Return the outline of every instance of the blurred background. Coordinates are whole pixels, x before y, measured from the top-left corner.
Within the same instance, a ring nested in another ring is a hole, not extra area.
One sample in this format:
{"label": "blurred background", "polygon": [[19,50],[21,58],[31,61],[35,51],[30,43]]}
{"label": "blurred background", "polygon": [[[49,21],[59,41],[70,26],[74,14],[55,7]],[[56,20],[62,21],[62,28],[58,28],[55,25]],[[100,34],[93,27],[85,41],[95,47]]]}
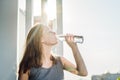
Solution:
{"label": "blurred background", "polygon": [[[85,0],[0,0],[0,65],[0,80],[17,80],[18,69],[19,63],[23,55],[23,52],[25,40],[27,34],[29,30],[33,25],[37,23],[41,23],[47,25],[48,25],[58,34],[63,34],[70,33],[74,34],[81,35],[84,37],[84,43],[82,44],[78,44],[78,46],[85,63],[88,70],[88,76],[86,77],[80,77],[65,71],[65,80],[116,80],[116,78],[120,77],[120,23],[120,1],[118,0]],[[69,60],[75,64],[71,49],[68,46],[65,42],[58,42],[60,43],[53,48],[53,52],[58,55],[66,57]]]}

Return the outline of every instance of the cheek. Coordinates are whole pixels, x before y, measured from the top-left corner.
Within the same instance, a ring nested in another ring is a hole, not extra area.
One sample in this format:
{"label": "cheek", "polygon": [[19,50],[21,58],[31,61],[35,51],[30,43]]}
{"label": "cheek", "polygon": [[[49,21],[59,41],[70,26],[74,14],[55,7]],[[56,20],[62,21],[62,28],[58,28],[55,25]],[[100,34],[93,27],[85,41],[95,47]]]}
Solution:
{"label": "cheek", "polygon": [[47,40],[47,36],[45,35],[43,35],[42,40],[42,42],[46,42]]}
{"label": "cheek", "polygon": [[57,41],[58,40],[54,37],[48,37],[46,41],[48,43],[56,43]]}
{"label": "cheek", "polygon": [[43,39],[45,39],[43,41],[47,43],[56,42],[57,40],[56,36],[49,34],[45,34],[47,35],[43,35]]}

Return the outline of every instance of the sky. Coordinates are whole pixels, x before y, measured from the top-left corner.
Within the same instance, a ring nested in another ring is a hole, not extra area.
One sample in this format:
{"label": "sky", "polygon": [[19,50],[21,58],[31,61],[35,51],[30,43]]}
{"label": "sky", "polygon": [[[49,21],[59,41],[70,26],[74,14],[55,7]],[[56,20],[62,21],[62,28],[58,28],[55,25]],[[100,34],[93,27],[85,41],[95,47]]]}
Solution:
{"label": "sky", "polygon": [[[114,73],[120,72],[120,35],[119,37],[120,33],[120,0],[63,0],[63,32],[64,34],[69,33],[81,35],[83,35],[85,40],[83,44],[78,44],[81,55],[82,55],[85,62],[86,66],[88,70],[89,75],[102,74],[109,72]],[[64,55],[66,58],[67,56],[69,60],[73,61],[72,53],[70,49],[71,48],[66,49],[66,42],[64,45]],[[70,55],[68,57],[68,54],[72,54]]]}

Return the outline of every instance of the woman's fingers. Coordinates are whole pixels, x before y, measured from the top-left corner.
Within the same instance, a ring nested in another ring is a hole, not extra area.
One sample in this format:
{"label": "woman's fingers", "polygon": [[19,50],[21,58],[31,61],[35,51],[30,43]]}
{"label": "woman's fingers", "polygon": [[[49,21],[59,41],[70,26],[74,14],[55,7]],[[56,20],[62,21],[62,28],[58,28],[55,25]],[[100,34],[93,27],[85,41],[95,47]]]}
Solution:
{"label": "woman's fingers", "polygon": [[74,42],[74,35],[72,34],[66,34],[65,39],[66,41],[70,42]]}

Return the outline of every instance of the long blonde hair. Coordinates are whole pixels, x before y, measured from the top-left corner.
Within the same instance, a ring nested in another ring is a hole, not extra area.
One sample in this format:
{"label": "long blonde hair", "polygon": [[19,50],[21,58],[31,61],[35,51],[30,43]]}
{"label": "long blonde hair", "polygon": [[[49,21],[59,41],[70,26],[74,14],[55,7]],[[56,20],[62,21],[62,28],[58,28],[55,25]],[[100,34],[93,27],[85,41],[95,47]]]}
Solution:
{"label": "long blonde hair", "polygon": [[[40,24],[37,24],[33,26],[30,30],[27,36],[25,48],[24,55],[19,66],[19,77],[21,73],[26,73],[26,71],[33,67],[36,67],[37,68],[42,66],[41,58],[42,56],[42,48],[41,39],[43,31],[43,29],[44,25]],[[56,62],[54,57],[52,55],[51,57],[51,61],[52,59],[54,63]]]}

